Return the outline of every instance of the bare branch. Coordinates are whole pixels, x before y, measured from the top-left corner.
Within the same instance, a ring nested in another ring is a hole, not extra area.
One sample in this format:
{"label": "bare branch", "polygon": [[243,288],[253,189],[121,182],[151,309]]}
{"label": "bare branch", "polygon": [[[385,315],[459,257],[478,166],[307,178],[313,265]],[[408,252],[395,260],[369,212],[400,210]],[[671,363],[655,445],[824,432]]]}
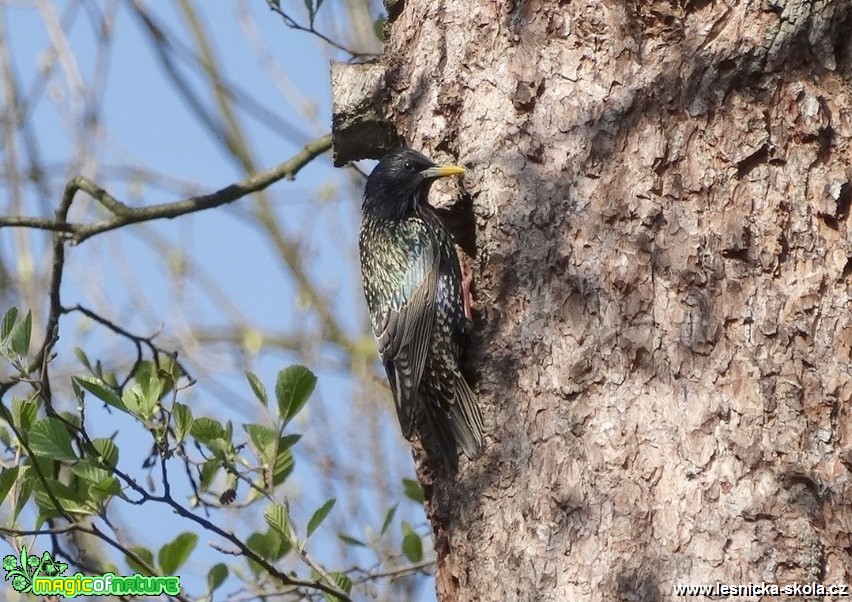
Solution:
{"label": "bare branch", "polygon": [[[112,214],[112,218],[91,224],[69,223],[63,217],[54,219],[11,216],[0,216],[0,226],[33,228],[65,233],[74,243],[80,243],[96,235],[128,225],[162,219],[168,219],[217,207],[240,199],[250,194],[264,189],[273,183],[283,179],[293,179],[300,170],[314,159],[331,148],[331,135],[326,135],[306,145],[297,155],[273,168],[253,174],[240,182],[232,184],[214,193],[189,197],[182,200],[145,207],[133,208],[121,202],[84,176],[77,176],[66,184],[63,206],[67,200],[69,206],[78,190],[87,193]],[[66,206],[63,214],[67,214]]]}

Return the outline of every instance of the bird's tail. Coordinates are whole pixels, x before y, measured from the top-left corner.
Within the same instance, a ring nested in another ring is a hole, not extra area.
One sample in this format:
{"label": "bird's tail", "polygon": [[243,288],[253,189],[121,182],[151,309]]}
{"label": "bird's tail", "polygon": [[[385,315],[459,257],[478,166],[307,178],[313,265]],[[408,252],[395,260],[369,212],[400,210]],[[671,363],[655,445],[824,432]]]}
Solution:
{"label": "bird's tail", "polygon": [[482,415],[476,399],[472,391],[462,375],[457,370],[455,388],[455,399],[448,409],[449,424],[456,442],[469,459],[474,459],[481,455],[484,443],[484,431]]}
{"label": "bird's tail", "polygon": [[430,435],[427,436],[428,445],[442,456],[445,464],[449,469],[454,470],[458,465],[458,448],[470,459],[475,459],[481,455],[484,443],[484,432],[482,415],[474,395],[461,373],[456,371],[451,385],[444,388],[427,387],[421,400],[424,402],[422,406]]}

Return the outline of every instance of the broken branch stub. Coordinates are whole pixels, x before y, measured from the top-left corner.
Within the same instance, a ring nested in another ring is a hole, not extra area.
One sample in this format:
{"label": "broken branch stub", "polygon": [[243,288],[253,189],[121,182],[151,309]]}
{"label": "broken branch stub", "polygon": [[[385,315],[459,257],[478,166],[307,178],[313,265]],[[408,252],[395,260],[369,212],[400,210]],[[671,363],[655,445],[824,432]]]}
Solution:
{"label": "broken branch stub", "polygon": [[351,161],[370,158],[376,159],[400,145],[399,138],[393,126],[385,116],[384,107],[387,96],[387,86],[386,82],[387,68],[382,62],[351,64],[337,62],[332,64],[331,72],[333,104],[332,127],[334,164],[339,167]]}

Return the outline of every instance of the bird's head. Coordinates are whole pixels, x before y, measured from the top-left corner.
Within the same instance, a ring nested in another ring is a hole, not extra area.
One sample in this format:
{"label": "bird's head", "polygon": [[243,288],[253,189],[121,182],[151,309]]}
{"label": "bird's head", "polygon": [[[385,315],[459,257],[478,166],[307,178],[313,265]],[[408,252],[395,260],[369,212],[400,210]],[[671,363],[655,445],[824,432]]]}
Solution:
{"label": "bird's head", "polygon": [[403,219],[416,209],[418,204],[426,203],[429,189],[435,178],[464,174],[465,168],[455,165],[437,165],[422,154],[411,149],[403,149],[391,153],[382,158],[368,177],[364,194],[363,209],[365,213],[388,219]]}

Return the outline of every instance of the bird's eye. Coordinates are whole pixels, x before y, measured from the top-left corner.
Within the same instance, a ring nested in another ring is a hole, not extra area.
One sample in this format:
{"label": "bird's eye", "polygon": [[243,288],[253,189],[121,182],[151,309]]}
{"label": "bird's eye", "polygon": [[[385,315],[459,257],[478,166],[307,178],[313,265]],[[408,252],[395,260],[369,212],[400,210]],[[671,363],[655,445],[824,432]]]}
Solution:
{"label": "bird's eye", "polygon": [[412,161],[406,161],[403,167],[404,170],[409,173],[413,173],[415,171],[415,167]]}

